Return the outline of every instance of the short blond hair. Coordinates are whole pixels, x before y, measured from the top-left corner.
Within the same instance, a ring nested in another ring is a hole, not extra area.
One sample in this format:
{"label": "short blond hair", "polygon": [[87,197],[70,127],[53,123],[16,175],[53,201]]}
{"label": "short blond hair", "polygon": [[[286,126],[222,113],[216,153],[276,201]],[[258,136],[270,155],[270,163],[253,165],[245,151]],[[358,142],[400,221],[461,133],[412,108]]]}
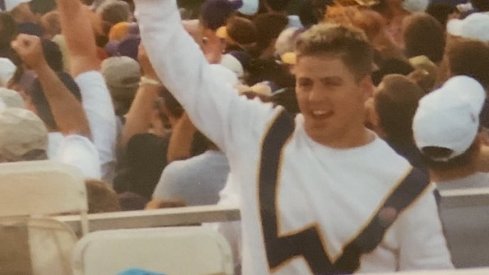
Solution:
{"label": "short blond hair", "polygon": [[347,67],[355,76],[357,80],[359,80],[372,72],[373,58],[373,49],[363,31],[352,26],[324,23],[312,27],[308,30],[300,35],[296,44],[296,52],[298,60],[303,56],[311,56],[332,55],[340,57]]}

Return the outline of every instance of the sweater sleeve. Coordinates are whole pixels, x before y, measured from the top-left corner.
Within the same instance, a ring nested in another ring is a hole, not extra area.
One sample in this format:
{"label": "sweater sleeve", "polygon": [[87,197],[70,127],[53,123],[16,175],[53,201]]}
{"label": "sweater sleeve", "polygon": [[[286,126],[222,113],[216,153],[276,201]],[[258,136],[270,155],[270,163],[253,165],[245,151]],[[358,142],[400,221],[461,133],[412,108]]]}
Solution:
{"label": "sweater sleeve", "polygon": [[138,19],[143,44],[155,70],[159,78],[185,109],[195,126],[221,148],[226,152],[229,147],[236,144],[237,140],[256,140],[250,137],[250,134],[259,139],[267,121],[275,110],[270,106],[257,101],[251,101],[239,96],[232,86],[222,82],[212,73],[209,65],[200,49],[183,28],[175,0],[136,0],[136,15]]}
{"label": "sweater sleeve", "polygon": [[452,269],[453,265],[451,261],[450,255],[443,232],[440,219],[437,213],[437,208],[432,188],[430,188],[409,208],[404,212],[398,225],[399,230],[398,238],[400,243],[399,260],[399,266],[401,270],[438,269]]}

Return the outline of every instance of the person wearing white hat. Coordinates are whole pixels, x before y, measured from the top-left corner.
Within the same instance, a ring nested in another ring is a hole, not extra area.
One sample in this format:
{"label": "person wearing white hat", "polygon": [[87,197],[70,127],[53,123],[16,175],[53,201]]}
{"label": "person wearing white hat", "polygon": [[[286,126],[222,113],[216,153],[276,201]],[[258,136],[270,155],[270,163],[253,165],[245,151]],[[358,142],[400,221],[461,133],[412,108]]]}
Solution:
{"label": "person wearing white hat", "polygon": [[432,92],[421,99],[413,121],[413,131],[416,144],[421,152],[430,172],[432,179],[437,185],[439,190],[489,186],[489,174],[477,172],[477,162],[481,144],[478,134],[479,130],[479,117],[486,95],[482,86],[475,79],[465,76],[456,76],[451,78],[439,89]]}
{"label": "person wearing white hat", "polygon": [[485,42],[489,42],[489,13],[472,13],[463,20],[459,19],[453,19],[447,22],[447,32],[452,35],[468,39],[479,40]]}

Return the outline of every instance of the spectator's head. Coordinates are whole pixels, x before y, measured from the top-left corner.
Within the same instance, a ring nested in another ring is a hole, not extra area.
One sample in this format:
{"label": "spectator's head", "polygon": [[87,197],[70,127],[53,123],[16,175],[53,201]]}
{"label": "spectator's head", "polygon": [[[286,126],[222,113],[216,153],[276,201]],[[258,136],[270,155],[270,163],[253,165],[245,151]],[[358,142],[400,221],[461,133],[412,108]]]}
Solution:
{"label": "spectator's head", "polygon": [[101,71],[106,81],[109,90],[115,105],[116,113],[119,115],[123,115],[128,111],[136,93],[141,75],[141,69],[138,62],[129,57],[122,56],[120,57],[111,57],[103,61],[101,67]]}
{"label": "spectator's head", "polygon": [[413,57],[421,55],[426,55],[433,63],[438,63],[442,60],[445,46],[445,32],[443,26],[433,17],[424,13],[415,13],[405,18],[403,22],[403,36],[405,52],[407,57]]}
{"label": "spectator's head", "polygon": [[[58,127],[53,116],[51,109],[48,102],[46,98],[41,84],[39,79],[35,79],[28,91],[28,99],[26,104],[28,108],[33,110],[42,120],[50,131],[57,131]],[[59,78],[72,94],[81,102],[81,97],[80,90],[78,86],[74,80],[69,74],[62,72],[58,72],[57,74]]]}
{"label": "spectator's head", "polygon": [[229,46],[238,46],[243,49],[250,49],[256,46],[257,38],[257,30],[253,22],[249,19],[237,16],[231,16],[227,21],[225,27],[218,28],[217,34],[220,38],[224,38]]}
{"label": "spectator's head", "polygon": [[19,93],[13,90],[12,90],[5,88],[0,87],[0,100],[6,107],[13,108],[25,108],[25,105],[23,100]]}
{"label": "spectator's head", "polygon": [[42,37],[44,36],[44,32],[42,26],[36,23],[28,22],[24,22],[26,23],[21,23],[17,25],[17,29],[18,33],[20,33]]}
{"label": "spectator's head", "polygon": [[234,11],[233,7],[230,1],[226,0],[207,0],[201,5],[200,16],[200,22],[204,27],[215,31],[220,27],[226,25],[227,19],[231,16]]}
{"label": "spectator's head", "polygon": [[426,93],[431,92],[434,87],[435,86],[438,74],[438,67],[430,60],[425,56],[418,56],[409,59],[409,63],[414,67],[414,71],[410,73],[408,77],[419,85]]}
{"label": "spectator's head", "polygon": [[457,12],[457,10],[455,6],[445,3],[430,3],[426,11],[426,13],[427,13],[432,16],[436,19],[445,27],[450,16],[451,15]]}
{"label": "spectator's head", "polygon": [[110,25],[114,25],[120,22],[129,22],[132,17],[129,4],[123,1],[116,0],[118,1],[107,1],[98,8],[97,12],[101,18],[104,22],[108,22]]}
{"label": "spectator's head", "polygon": [[452,43],[447,50],[449,69],[450,76],[463,75],[469,76],[477,80],[487,91],[489,88],[489,45],[480,41],[472,40],[461,40]]}
{"label": "spectator's head", "polygon": [[85,183],[87,191],[88,207],[88,213],[96,213],[113,212],[120,211],[121,209],[116,192],[109,188],[107,183],[101,181],[95,180],[86,180]]}
{"label": "spectator's head", "polygon": [[48,135],[47,130],[40,118],[33,113],[25,109],[19,108],[6,108],[0,112],[0,162],[9,162],[46,159],[46,152],[48,144]]}
{"label": "spectator's head", "polygon": [[353,27],[330,24],[320,24],[313,27],[301,34],[296,44],[297,61],[294,69],[296,80],[296,90],[299,106],[304,118],[304,125],[306,133],[315,141],[329,146],[352,146],[361,137],[350,133],[363,131],[365,115],[364,104],[373,91],[373,85],[370,77],[373,61],[373,50],[367,39],[366,35],[360,30]]}
{"label": "spectator's head", "polygon": [[423,156],[429,168],[435,171],[443,171],[471,165],[479,150],[479,145],[477,137],[479,126],[479,114],[483,106],[485,99],[485,92],[482,86],[475,80],[469,77],[463,76],[457,76],[450,79],[439,89],[432,92],[421,99],[413,121],[413,131],[416,144]]}
{"label": "spectator's head", "polygon": [[61,28],[59,16],[59,12],[57,11],[52,11],[45,14],[41,17],[41,25],[44,31],[45,38],[49,39],[59,34],[61,34]]}
{"label": "spectator's head", "polygon": [[307,28],[318,23],[323,20],[324,14],[324,10],[325,12],[328,0],[305,0],[301,1],[301,5],[299,9],[298,15],[300,19],[302,25]]}
{"label": "spectator's head", "polygon": [[355,26],[363,30],[369,39],[370,41],[374,41],[384,30],[385,24],[385,20],[379,13],[372,10],[366,9],[362,9],[354,12],[351,19],[351,23]]}
{"label": "spectator's head", "polygon": [[119,22],[111,27],[108,36],[109,41],[121,41],[129,35],[130,27],[133,23],[125,22]]}
{"label": "spectator's head", "polygon": [[274,48],[276,40],[280,34],[286,27],[288,23],[288,20],[286,16],[281,14],[265,13],[267,14],[261,14],[255,17],[253,21],[256,26],[258,36],[257,37],[257,45],[260,52],[270,48],[270,53],[272,56],[276,48]]}
{"label": "spectator's head", "polygon": [[372,73],[372,78],[374,85],[378,85],[382,80],[384,76],[391,74],[396,74],[407,75],[411,73],[414,69],[412,65],[408,62],[404,60],[396,58],[391,58],[384,60],[378,64],[378,69]]}
{"label": "spectator's head", "polygon": [[384,77],[374,94],[374,110],[378,118],[378,123],[377,128],[381,130],[381,134],[387,139],[394,142],[401,143],[407,142],[411,143],[413,141],[412,126],[412,121],[417,108],[419,99],[424,95],[424,91],[417,85],[405,76],[392,74]]}
{"label": "spectator's head", "polygon": [[0,12],[0,49],[6,48],[10,48],[10,43],[14,38],[17,34],[17,29],[16,24],[12,16],[8,13],[4,12]]}
{"label": "spectator's head", "polygon": [[24,3],[20,3],[15,6],[10,12],[10,13],[14,19],[15,22],[18,23],[36,22],[36,17],[32,11],[30,7],[29,3],[25,3],[26,1],[21,1],[24,2]]}

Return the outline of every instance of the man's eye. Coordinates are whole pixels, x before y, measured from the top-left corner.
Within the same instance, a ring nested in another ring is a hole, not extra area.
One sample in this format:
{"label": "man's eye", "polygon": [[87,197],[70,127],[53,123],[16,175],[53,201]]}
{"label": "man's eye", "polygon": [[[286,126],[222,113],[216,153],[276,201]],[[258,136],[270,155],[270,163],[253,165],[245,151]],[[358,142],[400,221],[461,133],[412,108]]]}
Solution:
{"label": "man's eye", "polygon": [[298,86],[301,87],[308,87],[312,85],[312,82],[310,81],[305,80],[301,81],[298,81]]}

